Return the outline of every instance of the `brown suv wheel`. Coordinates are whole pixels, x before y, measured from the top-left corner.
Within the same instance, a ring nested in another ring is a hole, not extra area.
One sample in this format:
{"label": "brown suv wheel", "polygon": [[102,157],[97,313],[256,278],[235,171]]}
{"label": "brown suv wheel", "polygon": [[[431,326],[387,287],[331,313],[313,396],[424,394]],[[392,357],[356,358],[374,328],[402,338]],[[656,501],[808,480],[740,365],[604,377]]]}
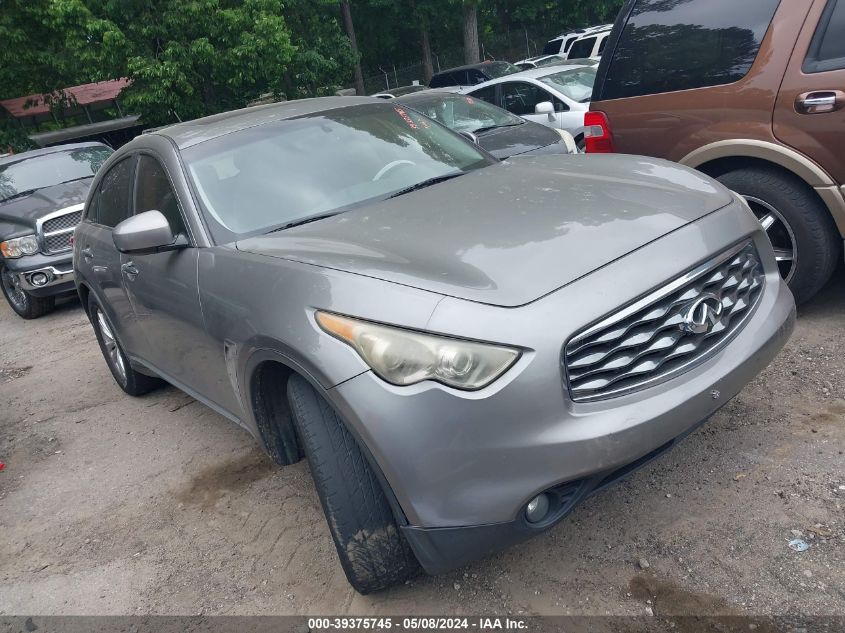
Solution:
{"label": "brown suv wheel", "polygon": [[790,286],[798,303],[803,302],[817,293],[829,279],[837,265],[840,245],[836,235],[836,229],[827,210],[811,189],[796,177],[770,168],[753,167],[729,172],[718,177],[719,181],[744,197],[762,225],[772,244],[781,274]]}

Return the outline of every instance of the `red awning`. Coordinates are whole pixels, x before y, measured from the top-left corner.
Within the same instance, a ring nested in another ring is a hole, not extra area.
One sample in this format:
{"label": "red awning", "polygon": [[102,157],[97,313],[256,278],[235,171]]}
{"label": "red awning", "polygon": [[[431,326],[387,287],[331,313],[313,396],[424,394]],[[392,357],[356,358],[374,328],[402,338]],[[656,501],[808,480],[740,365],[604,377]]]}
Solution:
{"label": "red awning", "polygon": [[[78,105],[82,106],[111,101],[117,98],[121,91],[130,83],[128,79],[118,79],[81,85],[64,89],[67,96],[75,100]],[[45,95],[39,94],[34,94],[27,96],[4,100],[0,101],[0,105],[14,117],[19,118],[49,113],[50,109],[45,103]]]}

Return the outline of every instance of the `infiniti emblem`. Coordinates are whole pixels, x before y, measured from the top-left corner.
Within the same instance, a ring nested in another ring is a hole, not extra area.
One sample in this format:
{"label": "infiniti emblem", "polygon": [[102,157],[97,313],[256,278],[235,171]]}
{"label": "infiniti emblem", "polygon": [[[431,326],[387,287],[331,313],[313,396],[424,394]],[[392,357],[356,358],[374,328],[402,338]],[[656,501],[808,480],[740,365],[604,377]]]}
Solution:
{"label": "infiniti emblem", "polygon": [[710,293],[703,294],[683,309],[682,315],[682,321],[680,325],[681,330],[693,334],[704,334],[710,332],[720,321],[724,309],[721,300],[717,295]]}

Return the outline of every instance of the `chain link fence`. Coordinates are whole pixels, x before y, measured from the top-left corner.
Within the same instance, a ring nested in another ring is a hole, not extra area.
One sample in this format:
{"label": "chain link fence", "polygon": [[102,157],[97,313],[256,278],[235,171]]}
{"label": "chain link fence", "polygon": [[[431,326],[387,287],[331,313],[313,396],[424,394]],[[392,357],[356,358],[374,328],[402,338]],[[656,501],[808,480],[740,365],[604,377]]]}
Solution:
{"label": "chain link fence", "polygon": [[[524,29],[504,34],[481,38],[480,45],[482,59],[510,61],[514,62],[529,57],[541,55],[546,42],[558,33],[534,33]],[[377,74],[370,74],[364,78],[366,94],[372,94],[418,83],[423,86],[427,83],[422,62],[398,67],[393,64],[379,65]],[[433,51],[432,56],[433,71],[436,72],[464,64],[464,55],[462,47],[446,51]]]}

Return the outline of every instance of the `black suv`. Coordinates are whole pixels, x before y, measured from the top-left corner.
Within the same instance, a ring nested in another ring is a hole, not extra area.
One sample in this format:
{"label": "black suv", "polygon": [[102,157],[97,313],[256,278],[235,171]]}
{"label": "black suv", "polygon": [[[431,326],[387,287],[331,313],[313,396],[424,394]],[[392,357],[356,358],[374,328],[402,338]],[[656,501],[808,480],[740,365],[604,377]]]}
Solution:
{"label": "black suv", "polygon": [[500,61],[487,61],[479,63],[452,68],[434,74],[429,84],[429,88],[438,88],[452,86],[471,86],[500,77],[518,72],[520,72],[520,68],[508,62]]}

